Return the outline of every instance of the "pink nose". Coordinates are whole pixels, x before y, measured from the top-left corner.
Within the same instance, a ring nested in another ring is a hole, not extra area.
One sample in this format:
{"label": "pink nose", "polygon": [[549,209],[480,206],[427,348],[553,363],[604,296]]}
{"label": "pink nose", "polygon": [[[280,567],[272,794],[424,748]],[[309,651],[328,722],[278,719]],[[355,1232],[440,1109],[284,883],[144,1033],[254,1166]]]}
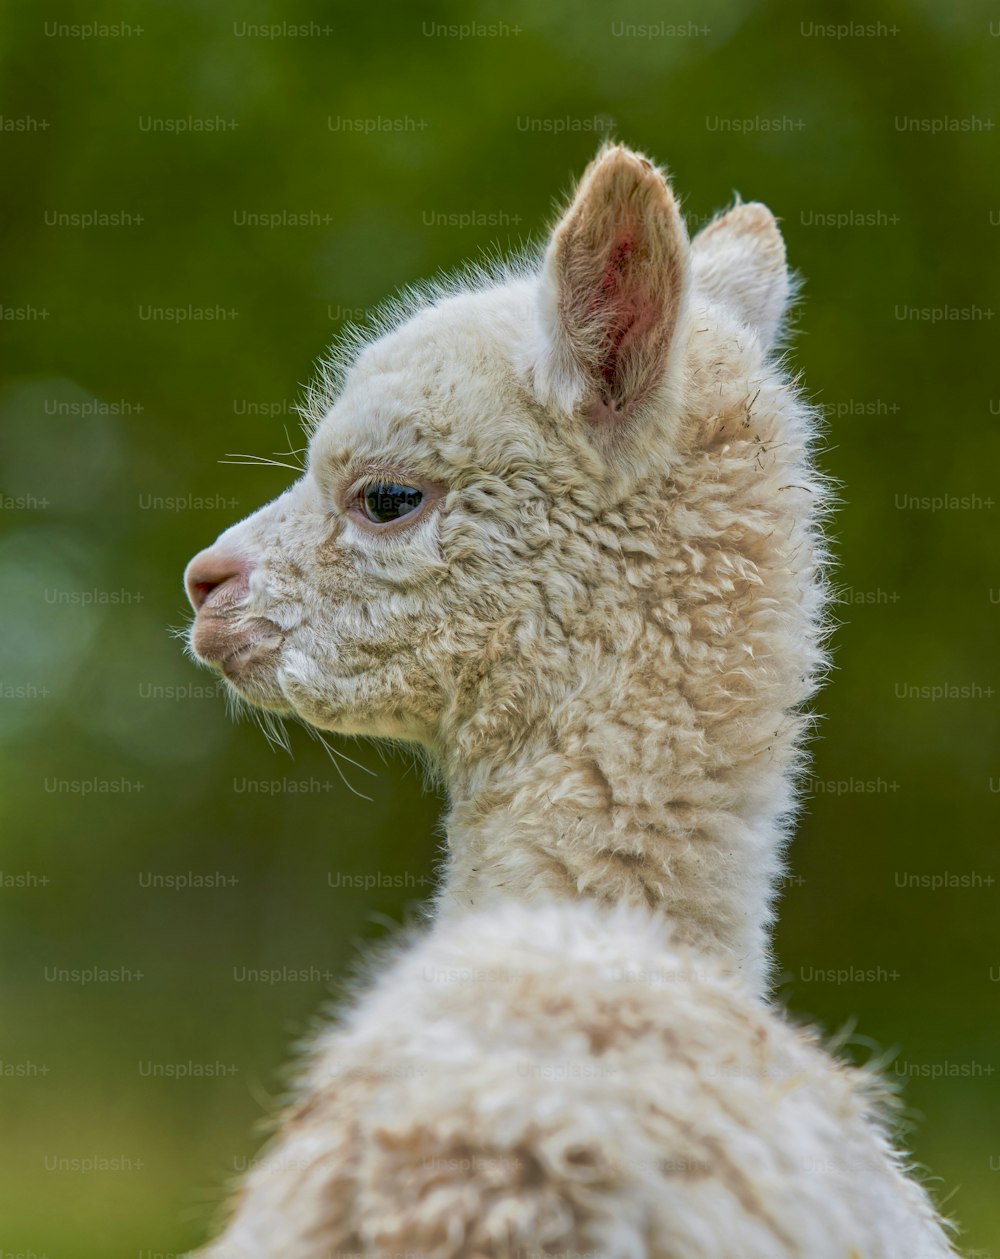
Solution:
{"label": "pink nose", "polygon": [[226,602],[234,602],[246,594],[252,565],[246,557],[212,547],[198,553],[188,564],[184,577],[188,597],[195,612],[199,611],[216,591],[221,591]]}

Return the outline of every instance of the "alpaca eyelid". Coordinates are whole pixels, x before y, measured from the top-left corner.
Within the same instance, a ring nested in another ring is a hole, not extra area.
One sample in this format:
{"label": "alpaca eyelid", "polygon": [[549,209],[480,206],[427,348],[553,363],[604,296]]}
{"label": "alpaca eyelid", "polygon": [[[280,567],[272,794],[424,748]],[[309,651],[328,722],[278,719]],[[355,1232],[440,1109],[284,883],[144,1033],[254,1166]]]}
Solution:
{"label": "alpaca eyelid", "polygon": [[[372,477],[359,481],[347,500],[347,507],[359,507],[364,511],[365,501],[371,491],[380,487],[394,487],[414,492],[418,498],[399,519],[404,519],[419,509],[428,497],[427,491],[412,480],[389,474]],[[392,522],[368,521],[375,524]]]}
{"label": "alpaca eyelid", "polygon": [[422,493],[426,492],[422,484],[422,479],[400,468],[369,468],[362,472],[357,472],[343,481],[339,496],[346,505],[353,503],[371,486],[379,484],[397,484],[416,489]]}
{"label": "alpaca eyelid", "polygon": [[[445,495],[446,487],[399,473],[379,473],[375,479],[357,480],[351,490],[352,497],[345,500],[344,514],[372,538],[383,538],[397,536],[418,525]],[[384,484],[401,486],[415,490],[421,498],[410,510],[399,516],[383,522],[371,519],[364,509],[363,500],[365,486]]]}
{"label": "alpaca eyelid", "polygon": [[[370,522],[379,525],[384,525],[407,519],[416,513],[427,499],[426,493],[417,486],[394,480],[375,480],[363,485],[356,500],[361,505],[366,517],[369,510],[379,510],[370,508],[369,498],[374,490],[377,501],[393,497],[392,491],[404,491],[403,498],[405,509],[388,521],[374,520]],[[416,501],[412,501],[412,495],[416,495]]]}

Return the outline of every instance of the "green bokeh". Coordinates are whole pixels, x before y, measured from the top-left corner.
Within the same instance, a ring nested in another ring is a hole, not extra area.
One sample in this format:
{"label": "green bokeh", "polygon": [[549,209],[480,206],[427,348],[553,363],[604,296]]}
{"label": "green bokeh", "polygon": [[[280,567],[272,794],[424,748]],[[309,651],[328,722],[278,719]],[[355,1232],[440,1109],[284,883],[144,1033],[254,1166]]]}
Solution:
{"label": "green bokeh", "polygon": [[[607,128],[670,165],[693,226],[739,191],[781,215],[792,261],[806,279],[794,355],[812,391],[832,412],[823,464],[844,486],[833,535],[847,601],[815,748],[816,788],[794,844],[778,939],[788,1005],[832,1031],[857,1018],[859,1058],[897,1050],[915,1153],[964,1227],[963,1245],[988,1250],[999,1238],[997,816],[1000,803],[995,656],[1000,599],[995,503],[1000,405],[996,340],[1000,182],[995,119],[1000,30],[993,7],[973,1],[948,14],[934,4],[818,5],[805,16],[779,4],[475,6],[413,11],[403,2],[351,7],[94,1],[55,15],[23,5],[2,30],[1,524],[2,954],[0,1248],[63,1259],[179,1253],[202,1238],[226,1177],[247,1163],[293,1043],[344,977],[360,941],[376,939],[432,886],[439,801],[421,794],[419,772],[344,740],[335,745],[378,773],[343,767],[356,797],[303,729],[292,730],[293,759],[270,749],[254,725],[233,725],[207,674],[196,672],[169,631],[187,619],[178,577],[188,556],[286,485],[291,473],[219,464],[229,451],[265,455],[301,444],[292,405],[346,311],[364,311],[396,287],[537,234]],[[199,324],[142,318],[149,306],[236,311]],[[141,27],[141,33],[78,39],[51,24],[103,22]],[[221,119],[239,126],[178,134],[149,130],[148,119]],[[152,1078],[147,1063],[221,1064],[209,1078]],[[51,977],[75,967],[125,968],[131,979],[82,984]],[[218,874],[217,887],[150,888],[149,875]],[[55,217],[92,212],[142,216],[126,225],[81,227]],[[434,23],[505,23],[494,36],[440,36]],[[307,227],[245,227],[246,214],[307,214]],[[969,131],[901,130],[905,118],[973,120]],[[292,984],[240,981],[244,968],[302,969]],[[244,23],[314,24],[311,35],[251,36]],[[973,875],[974,887],[899,886],[908,876]],[[876,35],[833,38],[812,25],[883,22]],[[875,969],[882,981],[816,982],[817,970]],[[688,25],[688,33],[622,34],[618,23]],[[911,698],[919,686],[971,687],[970,698]],[[58,784],[119,782],[120,793],[80,796]],[[399,130],[346,131],[341,120],[394,120]],[[973,501],[932,511],[908,499],[950,495]],[[910,308],[963,308],[963,318],[915,319]],[[85,1158],[120,1160],[103,1171],[73,1170]],[[123,592],[116,603],[83,603],[92,592]],[[448,226],[439,215],[479,216],[478,225]],[[774,130],[717,120],[786,120]],[[833,227],[819,215],[875,216]]]}

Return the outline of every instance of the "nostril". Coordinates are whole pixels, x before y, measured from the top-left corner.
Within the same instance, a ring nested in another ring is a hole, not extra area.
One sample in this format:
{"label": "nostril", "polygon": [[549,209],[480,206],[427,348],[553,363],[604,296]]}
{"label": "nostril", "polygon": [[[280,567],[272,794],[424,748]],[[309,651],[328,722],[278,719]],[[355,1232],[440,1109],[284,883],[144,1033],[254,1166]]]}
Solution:
{"label": "nostril", "polygon": [[231,553],[217,552],[211,548],[196,555],[187,568],[184,579],[188,598],[196,612],[200,610],[215,590],[233,583],[233,594],[237,597],[244,592],[248,583],[251,565],[245,558]]}
{"label": "nostril", "polygon": [[194,581],[189,585],[189,596],[196,609],[200,609],[213,590],[226,583],[230,578],[226,577],[219,579],[205,579]]}

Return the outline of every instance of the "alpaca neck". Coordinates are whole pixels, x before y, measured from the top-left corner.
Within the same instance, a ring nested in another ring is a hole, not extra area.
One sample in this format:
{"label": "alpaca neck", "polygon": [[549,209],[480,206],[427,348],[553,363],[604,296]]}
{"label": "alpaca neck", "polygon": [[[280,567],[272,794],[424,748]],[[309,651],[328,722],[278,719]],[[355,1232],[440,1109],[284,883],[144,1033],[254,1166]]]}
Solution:
{"label": "alpaca neck", "polygon": [[595,706],[568,703],[517,743],[517,752],[451,759],[444,769],[451,804],[447,817],[448,868],[441,898],[441,909],[475,907],[505,895],[525,899],[588,897],[660,908],[672,920],[679,940],[722,958],[757,991],[766,990],[773,890],[781,869],[782,818],[791,803],[783,771],[794,754],[797,720],[783,717],[784,730],[776,733],[772,713],[762,726],[739,714],[745,730],[736,757],[709,717],[688,713],[686,723],[675,703],[633,679],[608,689]]}
{"label": "alpaca neck", "polygon": [[[694,337],[688,363],[688,449],[646,493],[646,515],[632,496],[628,545],[608,561],[607,535],[582,524],[567,547],[585,537],[593,552],[589,598],[576,621],[549,623],[545,640],[525,645],[516,633],[496,645],[494,670],[484,680],[472,670],[458,691],[455,718],[443,725],[438,749],[452,804],[447,823],[450,862],[442,902],[465,906],[505,894],[521,898],[581,896],[659,906],[672,920],[679,938],[720,957],[758,992],[767,990],[773,908],[807,721],[800,709],[814,693],[824,667],[822,557],[816,525],[827,491],[810,466],[808,440],[813,421],[782,377],[747,362],[747,373],[721,383],[710,339]],[[547,603],[560,606],[565,593],[556,581]]]}

